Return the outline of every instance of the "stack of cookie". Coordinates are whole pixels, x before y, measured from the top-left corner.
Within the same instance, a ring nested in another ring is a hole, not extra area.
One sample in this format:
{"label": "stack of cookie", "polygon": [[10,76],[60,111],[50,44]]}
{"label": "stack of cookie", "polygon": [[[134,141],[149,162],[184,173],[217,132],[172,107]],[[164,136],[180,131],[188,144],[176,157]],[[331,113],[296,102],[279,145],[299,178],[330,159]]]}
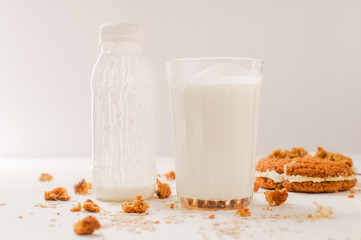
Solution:
{"label": "stack of cookie", "polygon": [[333,192],[347,190],[355,186],[357,181],[355,174],[355,170],[352,165],[352,159],[341,154],[328,152],[319,146],[317,151],[314,155],[302,148],[292,148],[291,151],[287,150],[283,151],[277,150],[272,153],[267,157],[260,160],[256,166],[256,180],[262,187],[267,189],[286,188],[287,191],[316,193],[323,192]]}

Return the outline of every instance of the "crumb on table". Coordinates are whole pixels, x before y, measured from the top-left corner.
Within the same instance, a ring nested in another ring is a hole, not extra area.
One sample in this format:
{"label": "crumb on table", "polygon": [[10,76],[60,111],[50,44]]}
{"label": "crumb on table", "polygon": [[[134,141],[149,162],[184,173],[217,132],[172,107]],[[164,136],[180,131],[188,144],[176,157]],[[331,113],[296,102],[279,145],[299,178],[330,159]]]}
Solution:
{"label": "crumb on table", "polygon": [[168,184],[166,183],[161,183],[157,178],[156,182],[157,180],[157,188],[156,193],[159,198],[162,199],[166,198],[172,194],[170,193],[172,193],[170,188]]}
{"label": "crumb on table", "polygon": [[124,212],[129,213],[145,213],[149,207],[149,206],[143,199],[142,201],[142,196],[138,196],[130,203],[126,203],[122,204],[122,209],[123,207]]}
{"label": "crumb on table", "polygon": [[165,176],[167,180],[175,180],[175,173],[173,170],[168,173],[164,174],[164,176]]}
{"label": "crumb on table", "polygon": [[100,207],[90,199],[88,199],[84,202],[83,207],[83,208],[85,211],[92,212],[98,212],[100,211]]}
{"label": "crumb on table", "polygon": [[53,179],[53,176],[47,173],[42,173],[40,177],[39,178],[40,183],[41,182],[50,181]]}
{"label": "crumb on table", "polygon": [[347,197],[349,198],[354,198],[354,195],[352,194]]}
{"label": "crumb on table", "polygon": [[74,206],[72,206],[74,207],[69,210],[72,212],[77,212],[81,211],[82,207],[81,203],[79,201],[78,204]]}
{"label": "crumb on table", "polygon": [[99,222],[96,217],[90,216],[88,216],[84,218],[84,219],[77,222],[73,225],[74,232],[79,235],[82,235],[91,234],[96,230],[101,228],[101,224]]}
{"label": "crumb on table", "polygon": [[235,213],[236,214],[241,215],[239,216],[246,217],[251,216],[251,213],[248,208],[242,207],[238,209]]}
{"label": "crumb on table", "polygon": [[288,193],[286,189],[285,188],[281,190],[276,189],[274,190],[266,191],[264,192],[265,196],[266,199],[269,204],[269,205],[274,206],[278,206],[282,204],[286,201],[288,197]]}
{"label": "crumb on table", "polygon": [[257,181],[255,181],[254,184],[254,192],[258,192],[258,191],[260,187],[260,183]]}
{"label": "crumb on table", "polygon": [[208,216],[208,218],[213,219],[216,217],[214,216],[216,215],[212,214]]}
{"label": "crumb on table", "polygon": [[317,204],[317,208],[314,215],[315,215],[316,218],[328,218],[332,215],[333,211],[331,207],[324,206],[318,205]]}
{"label": "crumb on table", "polygon": [[92,189],[92,184],[88,182],[85,181],[85,179],[82,179],[80,182],[74,185],[74,192],[78,194],[85,194],[89,193]]}
{"label": "crumb on table", "polygon": [[47,192],[45,192],[44,197],[45,200],[50,200],[55,201],[59,200],[62,201],[66,201],[70,199],[71,197],[67,194],[67,190],[66,189],[62,187],[59,187]]}

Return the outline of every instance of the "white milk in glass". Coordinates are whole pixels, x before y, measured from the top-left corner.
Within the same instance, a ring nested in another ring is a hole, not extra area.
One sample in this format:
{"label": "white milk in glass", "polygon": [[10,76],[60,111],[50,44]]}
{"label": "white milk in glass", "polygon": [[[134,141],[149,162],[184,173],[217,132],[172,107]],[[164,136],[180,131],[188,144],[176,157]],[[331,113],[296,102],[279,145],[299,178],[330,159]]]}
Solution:
{"label": "white milk in glass", "polygon": [[[170,85],[170,90],[176,160],[177,192],[181,202],[190,201],[189,205],[198,200],[202,205],[205,200],[211,200],[208,204],[224,204],[223,201],[242,200],[246,200],[248,204],[253,192],[254,168],[258,112],[259,92],[261,77],[247,72],[239,72],[239,66],[234,66],[230,63],[214,65],[190,78]],[[236,73],[241,75],[233,77]]]}

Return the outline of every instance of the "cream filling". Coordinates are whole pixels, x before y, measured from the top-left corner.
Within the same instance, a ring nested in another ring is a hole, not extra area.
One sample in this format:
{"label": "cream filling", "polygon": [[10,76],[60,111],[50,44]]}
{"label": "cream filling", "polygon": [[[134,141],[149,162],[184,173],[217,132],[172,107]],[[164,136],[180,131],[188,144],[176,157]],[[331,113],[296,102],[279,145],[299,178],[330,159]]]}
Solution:
{"label": "cream filling", "polygon": [[355,179],[355,175],[348,176],[344,177],[345,176],[329,177],[324,178],[316,177],[309,177],[297,175],[284,175],[284,179],[290,182],[309,182],[309,181],[318,183],[328,181],[340,181],[351,180]]}
{"label": "cream filling", "polygon": [[268,170],[264,172],[256,171],[255,173],[255,177],[261,177],[268,178],[272,179],[275,183],[283,182],[284,180],[284,174],[280,174],[278,173],[274,170]]}
{"label": "cream filling", "polygon": [[324,178],[316,177],[309,177],[297,175],[290,175],[280,174],[273,170],[268,170],[264,172],[256,171],[255,173],[255,177],[260,177],[272,179],[275,183],[279,183],[284,181],[285,180],[286,180],[290,182],[315,182],[336,181],[340,181],[351,180],[355,179],[355,175],[348,176],[344,177],[345,176],[329,177]]}

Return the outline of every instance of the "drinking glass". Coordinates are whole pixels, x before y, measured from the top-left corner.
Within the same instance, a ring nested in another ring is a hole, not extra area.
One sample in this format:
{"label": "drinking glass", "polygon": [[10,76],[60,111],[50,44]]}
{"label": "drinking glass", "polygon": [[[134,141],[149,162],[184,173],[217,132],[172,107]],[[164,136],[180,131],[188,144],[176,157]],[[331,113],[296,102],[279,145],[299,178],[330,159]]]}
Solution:
{"label": "drinking glass", "polygon": [[262,61],[254,59],[242,58],[191,58],[187,59],[177,59],[166,63],[171,104],[171,112],[175,158],[176,182],[178,199],[186,208],[211,210],[222,209],[234,209],[246,206],[251,202],[254,190],[254,174],[259,98],[259,93],[262,77]]}

